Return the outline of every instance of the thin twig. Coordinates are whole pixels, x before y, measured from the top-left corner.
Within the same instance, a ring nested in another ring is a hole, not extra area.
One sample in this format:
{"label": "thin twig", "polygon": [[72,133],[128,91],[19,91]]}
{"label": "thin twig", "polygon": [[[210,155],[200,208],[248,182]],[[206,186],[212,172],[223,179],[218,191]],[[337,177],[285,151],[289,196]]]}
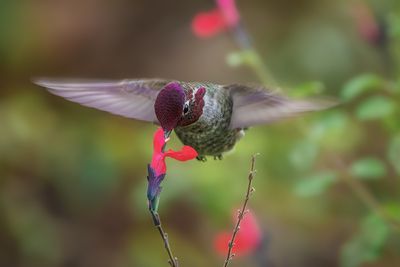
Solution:
{"label": "thin twig", "polygon": [[228,246],[228,252],[223,266],[226,267],[230,262],[234,256],[235,255],[231,252],[234,246],[235,239],[238,232],[239,231],[241,222],[246,212],[246,208],[251,195],[255,190],[252,186],[252,182],[254,177],[255,177],[256,172],[255,167],[255,163],[256,157],[260,154],[254,154],[252,157],[251,162],[251,166],[250,171],[248,177],[248,185],[246,194],[242,208],[239,210],[238,219],[233,231],[231,240],[229,241]]}
{"label": "thin twig", "polygon": [[400,231],[400,223],[393,219],[387,213],[381,205],[376,199],[374,195],[369,191],[365,185],[358,180],[347,176],[346,174],[342,175],[342,179],[349,187],[355,194],[360,200],[360,201],[370,209],[387,223],[395,230]]}
{"label": "thin twig", "polygon": [[235,27],[231,31],[236,42],[242,51],[250,54],[251,56],[249,61],[247,61],[247,65],[252,68],[255,73],[258,77],[261,82],[266,86],[272,86],[276,87],[277,83],[268,67],[264,62],[261,56],[258,52],[254,47],[252,43],[252,39],[245,27],[240,23]]}
{"label": "thin twig", "polygon": [[152,210],[153,209],[149,209],[150,213],[151,213],[154,225],[158,230],[163,241],[164,245],[169,257],[168,263],[169,263],[171,267],[178,267],[178,259],[175,257],[173,255],[169,242],[168,235],[163,229],[161,224],[161,220],[158,213],[157,212]]}
{"label": "thin twig", "polygon": [[395,230],[400,231],[400,223],[394,219],[389,215],[387,213],[379,202],[375,197],[362,182],[357,179],[354,179],[348,175],[346,166],[342,160],[340,158],[336,161],[342,171],[340,176],[343,182],[345,182],[348,186],[360,200],[362,203],[376,214]]}

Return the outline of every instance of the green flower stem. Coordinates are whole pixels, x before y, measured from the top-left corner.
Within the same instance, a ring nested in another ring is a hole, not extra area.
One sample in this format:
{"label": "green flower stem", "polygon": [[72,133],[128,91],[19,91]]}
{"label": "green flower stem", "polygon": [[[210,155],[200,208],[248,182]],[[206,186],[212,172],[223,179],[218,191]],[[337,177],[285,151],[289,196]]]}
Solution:
{"label": "green flower stem", "polygon": [[266,86],[276,86],[277,84],[271,73],[269,69],[262,59],[261,55],[257,51],[254,47],[252,43],[252,39],[245,28],[242,23],[237,24],[231,31],[231,32],[241,52],[240,55],[239,61],[238,60],[236,66],[242,63],[246,65],[252,69],[262,83]]}
{"label": "green flower stem", "polygon": [[275,79],[273,77],[269,69],[262,59],[260,55],[256,50],[253,49],[250,51],[253,55],[253,60],[251,61],[249,65],[254,71],[262,83],[266,86],[271,86],[276,85]]}

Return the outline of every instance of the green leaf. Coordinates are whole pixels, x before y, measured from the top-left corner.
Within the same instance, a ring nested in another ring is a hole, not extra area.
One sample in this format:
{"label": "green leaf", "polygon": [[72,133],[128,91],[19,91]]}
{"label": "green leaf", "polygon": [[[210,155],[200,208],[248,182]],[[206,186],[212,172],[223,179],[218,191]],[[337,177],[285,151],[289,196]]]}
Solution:
{"label": "green leaf", "polygon": [[383,208],[387,216],[392,219],[400,223],[400,203],[396,202],[389,202],[383,206]]}
{"label": "green leaf", "polygon": [[387,158],[388,156],[389,161],[392,165],[396,171],[399,176],[400,174],[400,135],[396,136],[390,141],[387,153]]}
{"label": "green leaf", "polygon": [[315,95],[320,94],[325,90],[325,88],[324,84],[318,81],[311,81],[313,82],[309,82],[301,84],[297,86],[291,91],[290,95],[294,97],[303,97]]}
{"label": "green leaf", "polygon": [[389,32],[390,37],[397,38],[399,38],[400,36],[400,17],[397,15],[393,13],[393,14],[388,15],[388,20],[389,28],[388,26]]}
{"label": "green leaf", "polygon": [[380,255],[382,249],[388,237],[389,231],[389,227],[381,218],[374,214],[371,214],[362,221],[360,229],[357,232],[342,248],[341,255],[341,267],[356,267],[361,266],[361,264],[369,262],[370,263],[378,259]]}
{"label": "green leaf", "polygon": [[358,178],[367,179],[376,179],[380,178],[385,175],[386,175],[387,171],[385,166],[383,162],[380,160],[376,158],[372,157],[367,157],[369,158],[364,158],[357,161],[353,163],[350,167],[350,171],[351,175]]}
{"label": "green leaf", "polygon": [[302,170],[304,171],[310,169],[314,163],[317,157],[319,150],[319,149],[318,145],[314,142],[310,140],[302,140],[295,145],[291,152],[289,156],[291,162],[298,170]]}
{"label": "green leaf", "polygon": [[244,59],[243,58],[243,54],[240,52],[232,52],[228,54],[226,58],[226,63],[227,61],[228,66],[233,67],[237,67],[243,64]]}
{"label": "green leaf", "polygon": [[321,140],[319,139],[325,138],[329,135],[337,135],[341,136],[343,133],[348,132],[348,126],[349,122],[348,115],[341,111],[333,111],[328,113],[327,113],[313,124],[310,128],[309,132],[311,137],[316,140]]}
{"label": "green leaf", "polygon": [[365,75],[358,76],[355,78],[351,80],[346,84],[344,86],[341,92],[341,96],[343,100],[348,101],[352,100],[357,97],[369,90],[377,88],[382,84],[382,80],[379,76],[372,74],[363,74]]}
{"label": "green leaf", "polygon": [[356,110],[356,117],[361,120],[365,120],[380,119],[386,117],[390,115],[395,111],[396,107],[396,105],[394,101],[386,97],[382,96],[375,96],[366,100],[359,105]]}
{"label": "green leaf", "polygon": [[324,171],[326,172],[321,172],[313,175],[313,176],[303,179],[297,183],[294,189],[294,193],[299,196],[304,197],[309,197],[316,196],[326,191],[330,186],[336,182],[336,179],[337,175],[335,172],[331,171]]}
{"label": "green leaf", "polygon": [[245,51],[241,51],[229,53],[226,59],[227,64],[232,67],[236,67],[240,66],[244,64],[253,65],[259,60],[257,56],[253,50],[243,50]]}

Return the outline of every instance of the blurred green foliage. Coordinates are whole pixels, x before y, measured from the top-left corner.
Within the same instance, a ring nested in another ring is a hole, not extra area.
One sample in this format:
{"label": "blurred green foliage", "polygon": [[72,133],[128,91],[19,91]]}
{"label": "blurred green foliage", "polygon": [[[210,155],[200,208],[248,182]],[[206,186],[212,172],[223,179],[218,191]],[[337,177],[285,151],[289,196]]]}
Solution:
{"label": "blurred green foliage", "polygon": [[385,166],[383,162],[376,158],[370,157],[366,158],[365,158],[355,161],[350,167],[350,174],[354,177],[365,179],[373,179],[382,178],[385,174],[386,176],[387,172]]}
{"label": "blurred green foliage", "polygon": [[[32,77],[43,76],[116,78],[161,77],[185,80],[207,80],[222,83],[258,83],[256,70],[267,64],[281,90],[294,97],[336,96],[342,103],[331,110],[249,130],[234,150],[221,161],[179,163],[167,160],[168,173],[163,185],[160,212],[175,252],[183,266],[217,266],[223,262],[212,248],[213,237],[231,224],[231,211],[239,206],[245,192],[251,155],[260,151],[257,167],[256,191],[251,200],[252,209],[265,233],[267,245],[250,257],[235,260],[231,266],[260,266],[261,258],[276,266],[376,266],[389,267],[400,265],[400,79],[398,65],[400,61],[400,6],[398,1],[237,1],[244,24],[252,35],[259,54],[238,50],[228,33],[209,40],[197,40],[190,31],[190,21],[193,15],[212,6],[212,1],[157,1],[157,9],[151,1],[43,1],[5,1],[0,2],[0,190],[0,266],[42,267],[51,266],[167,266],[165,253],[147,212],[146,199],[146,165],[150,159],[154,126],[82,107],[51,95],[30,83]],[[371,21],[379,25],[379,39],[369,39],[359,26],[371,26]],[[171,147],[182,146],[173,135]],[[369,10],[363,17],[358,11]]]}
{"label": "blurred green foliage", "polygon": [[382,219],[375,215],[370,215],[362,221],[360,228],[344,247],[344,248],[341,260],[344,267],[352,267],[359,266],[365,262],[371,262],[375,261],[380,257],[381,251],[389,233],[389,229],[385,223]]}

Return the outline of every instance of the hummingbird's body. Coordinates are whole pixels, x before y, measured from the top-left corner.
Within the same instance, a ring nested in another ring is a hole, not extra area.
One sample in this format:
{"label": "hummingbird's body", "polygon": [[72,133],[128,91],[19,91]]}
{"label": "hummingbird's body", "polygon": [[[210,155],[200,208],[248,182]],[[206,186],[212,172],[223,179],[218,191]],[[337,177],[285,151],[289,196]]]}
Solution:
{"label": "hummingbird's body", "polygon": [[205,103],[204,105],[202,114],[196,122],[186,126],[178,126],[174,129],[178,137],[184,144],[192,146],[199,154],[200,156],[209,155],[219,157],[224,152],[231,150],[240,136],[241,129],[230,129],[230,123],[232,114],[233,102],[228,90],[224,89],[222,86],[209,83],[181,83],[184,90],[187,91],[193,90],[200,87],[205,88],[206,92],[203,98]]}
{"label": "hummingbird's body", "polygon": [[153,122],[161,125],[167,138],[173,129],[181,141],[186,145],[193,147],[197,152],[200,159],[204,159],[208,155],[220,158],[224,152],[231,150],[235,144],[244,134],[244,129],[252,125],[264,124],[300,113],[322,109],[332,106],[332,102],[322,101],[292,100],[263,88],[257,88],[241,85],[220,85],[211,83],[185,82],[150,79],[130,80],[104,82],[82,82],[39,80],[36,83],[47,88],[50,92],[86,106],[92,107],[130,118]]}

